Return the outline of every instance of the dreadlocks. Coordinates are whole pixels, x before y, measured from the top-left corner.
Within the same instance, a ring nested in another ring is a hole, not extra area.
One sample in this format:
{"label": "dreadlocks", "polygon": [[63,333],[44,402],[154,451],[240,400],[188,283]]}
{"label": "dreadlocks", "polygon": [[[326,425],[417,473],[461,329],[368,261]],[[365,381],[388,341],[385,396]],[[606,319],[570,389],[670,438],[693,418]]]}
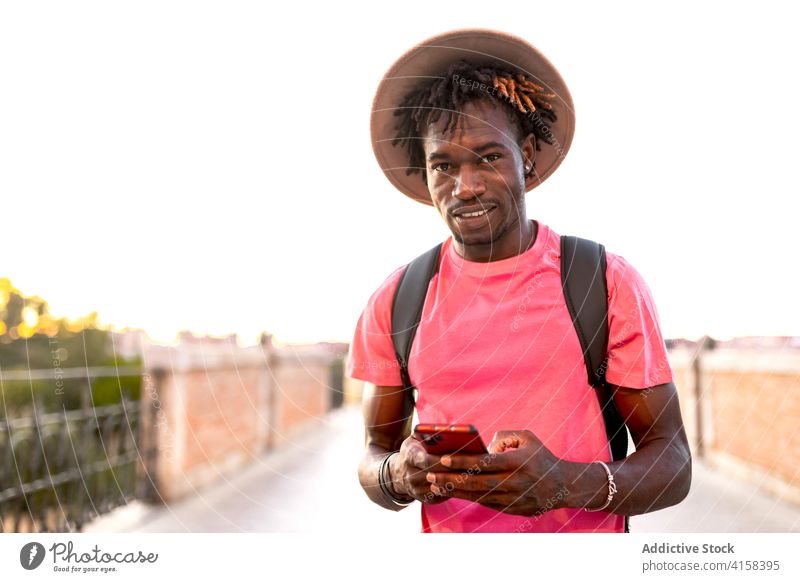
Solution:
{"label": "dreadlocks", "polygon": [[532,133],[535,137],[536,150],[540,150],[540,140],[552,145],[554,140],[549,122],[555,122],[557,118],[549,101],[556,96],[519,73],[515,74],[498,66],[490,65],[478,66],[465,60],[461,60],[451,65],[444,76],[423,81],[407,94],[394,114],[399,120],[395,127],[396,135],[391,145],[399,145],[407,151],[409,166],[405,174],[421,172],[423,181],[427,182],[425,158],[421,139],[430,123],[437,122],[444,111],[448,116],[444,131],[453,130],[462,107],[468,102],[483,98],[492,99],[502,104],[510,119],[517,127],[520,140]]}

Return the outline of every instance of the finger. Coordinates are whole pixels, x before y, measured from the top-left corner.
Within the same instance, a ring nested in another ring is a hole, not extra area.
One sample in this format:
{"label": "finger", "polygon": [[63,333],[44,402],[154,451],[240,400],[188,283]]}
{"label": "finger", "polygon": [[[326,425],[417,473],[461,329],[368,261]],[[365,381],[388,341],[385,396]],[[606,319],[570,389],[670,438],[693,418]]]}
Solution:
{"label": "finger", "polygon": [[488,452],[496,454],[508,452],[520,448],[520,441],[507,437],[498,441],[491,441],[487,447]]}
{"label": "finger", "polygon": [[[517,506],[522,499],[517,494],[502,492],[485,493],[475,492],[458,492],[459,497],[463,494],[463,498],[469,498],[469,500],[505,513],[518,513]],[[454,491],[453,497],[457,496]]]}
{"label": "finger", "polygon": [[488,445],[487,450],[491,453],[499,453],[511,448],[518,448],[519,439],[515,431],[508,431],[504,430],[502,431],[497,431]]}
{"label": "finger", "polygon": [[[450,498],[457,498],[480,503],[489,503],[503,505],[503,498],[500,497],[508,494],[502,493],[474,491],[469,491],[461,489],[453,489],[448,491],[442,489],[441,491]],[[432,487],[437,487],[436,485],[432,485]]]}
{"label": "finger", "polygon": [[542,443],[530,430],[503,430],[496,432],[492,440],[489,444],[487,448],[490,452],[498,453],[507,450],[520,448],[533,445],[541,445]]}
{"label": "finger", "polygon": [[448,491],[452,489],[459,489],[467,491],[487,492],[494,491],[511,491],[511,486],[510,480],[511,475],[507,473],[500,474],[494,473],[475,475],[470,475],[463,473],[454,473],[428,472],[426,477],[427,481],[435,485]]}
{"label": "finger", "polygon": [[428,471],[424,470],[420,470],[416,471],[413,469],[411,469],[412,472],[408,476],[408,480],[412,487],[416,487],[427,490],[430,485],[430,481],[427,480]]}
{"label": "finger", "polygon": [[428,470],[431,466],[439,465],[441,456],[437,455],[433,455],[427,452],[421,444],[417,444],[415,445],[410,445],[411,450],[409,453],[409,458],[413,466],[423,470]]}
{"label": "finger", "polygon": [[409,456],[412,456],[418,453],[424,453],[426,452],[421,442],[416,439],[413,436],[409,436],[404,442],[401,448],[405,448]]}
{"label": "finger", "polygon": [[431,484],[425,480],[424,473],[420,473],[419,475],[410,477],[408,487],[410,495],[419,500],[425,502],[427,498],[435,496],[430,487]]}
{"label": "finger", "polygon": [[442,467],[441,471],[466,471],[471,470],[476,473],[484,471],[491,472],[507,471],[516,468],[519,463],[515,462],[513,458],[503,453],[489,453],[481,455],[443,455],[440,460]]}
{"label": "finger", "polygon": [[451,467],[442,464],[442,460],[443,456],[441,455],[430,454],[423,450],[422,454],[416,454],[412,460],[412,464],[417,468],[426,471],[446,472],[451,471]]}

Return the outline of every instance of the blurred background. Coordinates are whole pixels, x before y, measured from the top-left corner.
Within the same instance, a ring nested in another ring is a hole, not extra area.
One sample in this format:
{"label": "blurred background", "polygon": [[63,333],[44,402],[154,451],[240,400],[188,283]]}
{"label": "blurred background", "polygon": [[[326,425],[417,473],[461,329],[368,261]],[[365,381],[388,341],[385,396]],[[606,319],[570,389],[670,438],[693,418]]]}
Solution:
{"label": "blurred background", "polygon": [[800,317],[796,263],[798,84],[792,72],[799,42],[780,3],[645,6],[631,2],[597,4],[570,2],[459,3],[459,11],[432,11],[429,4],[414,1],[365,11],[342,4],[268,7],[259,2],[140,2],[130,5],[82,1],[0,6],[0,188],[2,207],[0,274],[0,527],[4,531],[329,531],[370,527],[419,531],[419,505],[395,514],[370,505],[355,477],[364,437],[359,405],[363,385],[342,375],[349,342],[366,300],[390,272],[450,234],[435,211],[394,192],[371,155],[368,126],[372,95],[386,68],[412,44],[446,29],[477,26],[506,30],[531,40],[558,67],[572,91],[578,119],[575,141],[559,172],[527,197],[528,214],[557,231],[597,240],[638,268],[654,294],[678,383],[684,419],[696,460],[692,493],[682,505],[632,519],[632,531],[800,531]]}

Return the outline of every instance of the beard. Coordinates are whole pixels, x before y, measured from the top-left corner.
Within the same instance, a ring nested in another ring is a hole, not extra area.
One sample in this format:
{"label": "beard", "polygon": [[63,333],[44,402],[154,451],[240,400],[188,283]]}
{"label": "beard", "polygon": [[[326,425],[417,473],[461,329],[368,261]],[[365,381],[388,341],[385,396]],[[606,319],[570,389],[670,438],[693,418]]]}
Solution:
{"label": "beard", "polygon": [[505,221],[496,229],[489,229],[488,233],[477,235],[466,241],[461,235],[461,230],[451,230],[454,238],[459,244],[466,246],[480,246],[492,244],[505,235],[509,227],[509,221]]}
{"label": "beard", "polygon": [[[466,246],[482,246],[491,245],[501,239],[515,223],[513,215],[506,217],[500,225],[494,229],[489,228],[487,232],[475,233],[465,240],[460,229],[450,229],[455,240],[460,244]],[[524,195],[518,202],[514,209],[516,213],[517,222],[521,223],[525,201]]]}

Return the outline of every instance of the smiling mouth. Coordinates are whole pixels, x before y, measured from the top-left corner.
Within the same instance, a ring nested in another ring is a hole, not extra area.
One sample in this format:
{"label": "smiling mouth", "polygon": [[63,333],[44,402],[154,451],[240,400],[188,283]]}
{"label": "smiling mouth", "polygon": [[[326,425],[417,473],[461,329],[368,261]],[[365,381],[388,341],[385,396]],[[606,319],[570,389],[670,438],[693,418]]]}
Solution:
{"label": "smiling mouth", "polygon": [[453,215],[457,222],[463,222],[486,217],[486,216],[496,208],[493,206],[491,207],[485,208],[477,211],[458,214]]}

